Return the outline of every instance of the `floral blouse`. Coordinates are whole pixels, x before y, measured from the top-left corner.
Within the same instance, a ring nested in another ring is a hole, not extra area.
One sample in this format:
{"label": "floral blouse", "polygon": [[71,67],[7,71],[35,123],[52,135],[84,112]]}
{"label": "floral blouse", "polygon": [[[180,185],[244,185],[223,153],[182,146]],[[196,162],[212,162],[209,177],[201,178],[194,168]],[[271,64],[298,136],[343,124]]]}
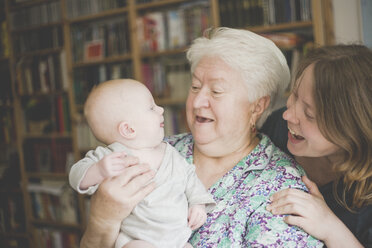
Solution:
{"label": "floral blouse", "polygon": [[[238,248],[247,247],[323,247],[323,243],[306,233],[300,228],[286,224],[283,220],[283,215],[273,215],[265,208],[270,201],[269,197],[276,192],[286,188],[296,188],[307,191],[306,187],[300,179],[304,173],[303,169],[298,166],[295,161],[275,146],[267,136],[260,134],[261,141],[250,154],[245,157],[232,169],[213,185],[209,190],[217,204],[214,210],[210,212],[204,225],[193,233],[189,241],[193,247],[204,247],[208,248],[215,247],[227,248],[234,247]],[[166,139],[172,145],[185,157],[188,162],[193,163],[193,138],[191,134],[179,134]]]}

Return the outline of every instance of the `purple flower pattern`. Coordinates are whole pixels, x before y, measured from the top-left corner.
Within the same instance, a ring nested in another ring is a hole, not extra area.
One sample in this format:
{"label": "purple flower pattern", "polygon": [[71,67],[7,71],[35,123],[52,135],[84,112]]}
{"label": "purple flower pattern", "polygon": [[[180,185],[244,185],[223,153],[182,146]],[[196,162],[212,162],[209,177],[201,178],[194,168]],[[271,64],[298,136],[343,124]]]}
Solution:
{"label": "purple flower pattern", "polygon": [[[306,233],[300,228],[286,224],[283,220],[284,216],[280,215],[275,216],[266,210],[266,206],[270,203],[269,197],[276,192],[286,188],[295,188],[306,191],[307,189],[301,180],[301,176],[305,174],[303,170],[294,160],[274,145],[267,136],[260,134],[260,142],[253,151],[241,160],[238,164],[215,183],[209,190],[217,204],[214,210],[208,214],[207,220],[204,225],[193,233],[189,241],[194,247],[212,248],[216,247],[227,248],[234,247],[238,248],[245,247],[323,247],[323,243]],[[167,142],[174,146],[186,159],[189,163],[193,163],[193,138],[191,134],[180,134],[167,138]]]}

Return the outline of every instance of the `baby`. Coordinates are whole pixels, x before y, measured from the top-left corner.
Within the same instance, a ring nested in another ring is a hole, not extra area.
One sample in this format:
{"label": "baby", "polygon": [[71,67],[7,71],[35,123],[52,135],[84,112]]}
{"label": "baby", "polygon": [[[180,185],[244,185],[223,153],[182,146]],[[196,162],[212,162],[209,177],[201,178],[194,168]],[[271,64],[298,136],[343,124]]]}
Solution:
{"label": "baby", "polygon": [[105,82],[94,88],[88,97],[84,107],[84,112],[89,125],[96,138],[107,145],[88,152],[85,157],[72,166],[69,176],[70,184],[77,192],[85,194],[93,194],[105,178],[119,175],[125,167],[120,163],[121,159],[127,155],[132,155],[138,157],[141,163],[147,163],[156,173],[154,180],[156,184],[156,189],[141,201],[127,218],[122,221],[121,229],[114,247],[167,247],[171,248],[192,247],[187,242],[191,234],[191,230],[199,228],[206,221],[206,213],[214,207],[215,203],[212,197],[207,191],[196,175],[194,165],[188,163],[178,152],[175,148],[163,141],[164,135],[164,125],[163,108],[156,105],[150,92],[144,84],[130,79],[120,79]]}

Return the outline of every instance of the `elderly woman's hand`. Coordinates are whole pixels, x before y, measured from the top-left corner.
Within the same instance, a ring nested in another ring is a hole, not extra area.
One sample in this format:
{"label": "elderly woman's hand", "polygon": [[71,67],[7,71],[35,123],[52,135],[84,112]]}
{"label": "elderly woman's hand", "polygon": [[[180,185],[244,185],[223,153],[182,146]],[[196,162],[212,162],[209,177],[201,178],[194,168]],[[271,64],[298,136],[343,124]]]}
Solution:
{"label": "elderly woman's hand", "polygon": [[[324,241],[328,247],[362,247],[359,242],[343,223],[332,211],[327,205],[323,197],[315,183],[310,180],[305,176],[301,178],[309,190],[310,194],[297,189],[286,189],[272,195],[270,199],[272,203],[266,207],[272,214],[279,215],[289,215],[284,218],[285,222],[291,225],[295,225],[300,227],[308,233],[320,240]],[[347,242],[342,241],[347,239]]]}
{"label": "elderly woman's hand", "polygon": [[119,232],[121,221],[127,217],[138,203],[155,188],[155,183],[149,181],[154,177],[155,173],[147,164],[138,164],[138,160],[133,157],[128,156],[127,158],[132,160],[131,165],[125,169],[121,175],[111,178],[106,179],[102,182],[97,191],[92,197],[91,202],[91,208],[89,222],[87,229],[81,241],[81,247],[111,247],[114,243]]}

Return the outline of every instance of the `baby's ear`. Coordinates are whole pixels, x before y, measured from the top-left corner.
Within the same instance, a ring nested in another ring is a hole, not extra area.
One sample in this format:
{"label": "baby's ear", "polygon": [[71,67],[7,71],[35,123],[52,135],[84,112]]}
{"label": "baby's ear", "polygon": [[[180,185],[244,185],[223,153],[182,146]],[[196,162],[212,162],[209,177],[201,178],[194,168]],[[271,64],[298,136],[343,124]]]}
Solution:
{"label": "baby's ear", "polygon": [[134,128],[128,123],[123,121],[124,122],[120,122],[118,127],[120,135],[124,138],[128,139],[132,139],[135,138],[136,134],[136,132]]}

